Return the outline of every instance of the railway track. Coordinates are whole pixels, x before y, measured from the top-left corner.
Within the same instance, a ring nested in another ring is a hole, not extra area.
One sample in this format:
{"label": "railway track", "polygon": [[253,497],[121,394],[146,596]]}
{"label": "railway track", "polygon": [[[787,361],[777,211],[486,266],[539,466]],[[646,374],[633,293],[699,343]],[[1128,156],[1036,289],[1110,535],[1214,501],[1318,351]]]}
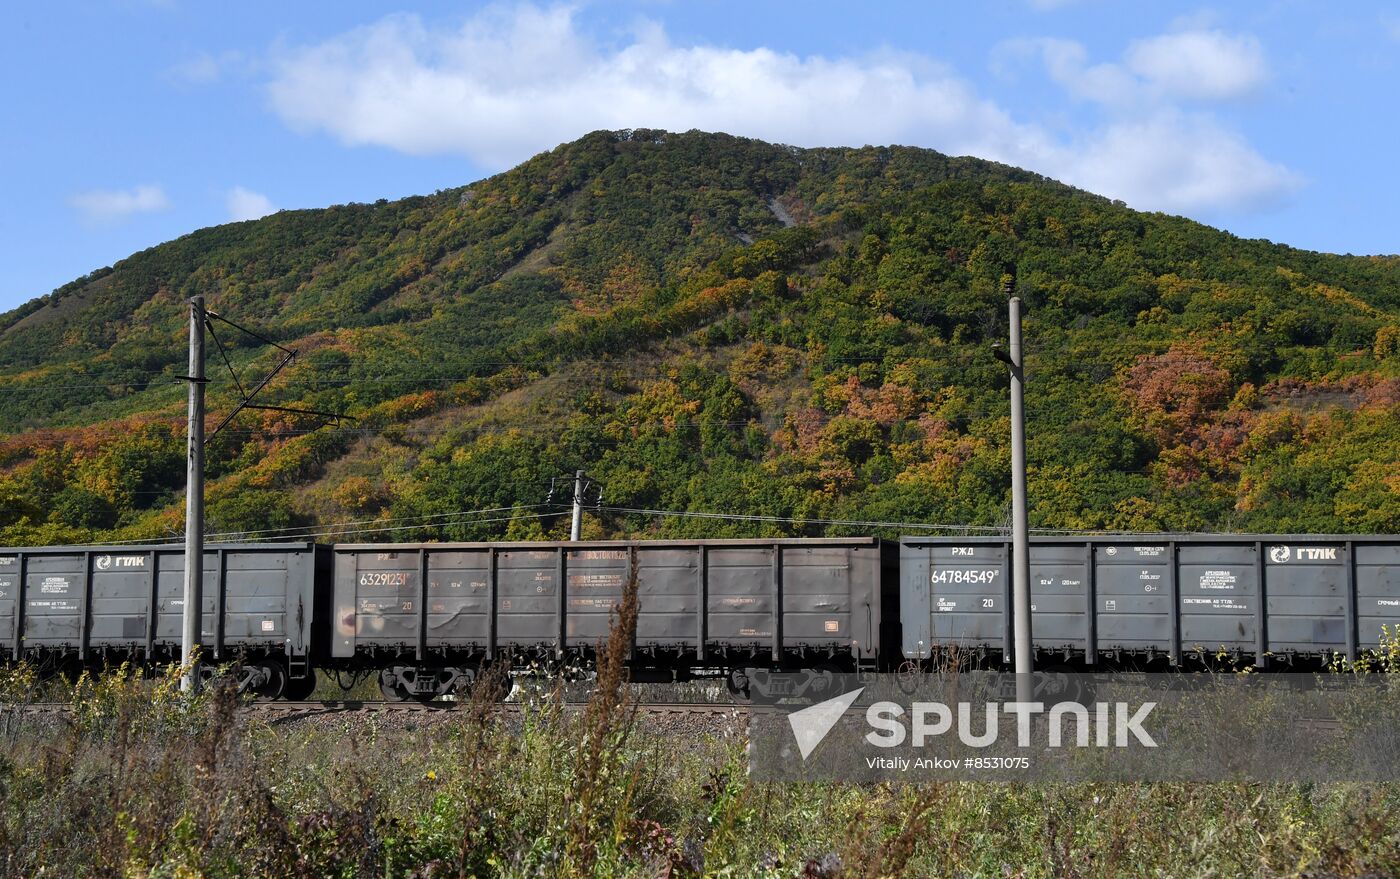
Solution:
{"label": "railway track", "polygon": [[[436,715],[450,716],[465,714],[468,708],[465,704],[446,702],[423,703],[410,701],[401,702],[373,700],[278,701],[252,701],[241,704],[238,711],[268,719],[272,725],[306,717],[341,714]],[[732,716],[749,712],[749,705],[734,703],[638,703],[638,712],[654,716],[679,715]],[[56,702],[37,702],[20,704],[0,704],[0,717],[6,714],[24,716],[63,715],[72,709],[72,704]],[[493,704],[491,710],[506,713],[519,713],[525,706],[521,703],[504,702]],[[570,701],[563,704],[566,710],[576,711],[586,707],[586,701]]]}
{"label": "railway track", "polygon": [[[448,702],[335,701],[299,702],[274,701],[248,703],[242,710],[266,717],[272,725],[295,719],[313,716],[366,713],[442,715],[465,715],[468,705]],[[728,703],[638,703],[638,711],[650,716],[700,715],[705,716],[732,716],[740,712],[747,712],[748,706]],[[504,702],[491,705],[493,711],[512,714],[520,712],[525,706],[521,703]],[[588,704],[582,700],[563,703],[566,710],[579,711]]]}
{"label": "railway track", "polygon": [[[448,718],[467,714],[468,705],[449,702],[420,703],[412,701],[360,700],[279,701],[249,701],[240,705],[239,712],[264,718],[271,726],[314,717],[379,714],[396,717],[417,715]],[[754,706],[741,703],[684,703],[644,702],[636,704],[638,712],[654,718],[691,716],[696,717],[749,717]],[[0,704],[0,718],[65,714],[73,708],[70,703],[39,702],[20,704]],[[1299,716],[1292,721],[1297,728],[1320,733],[1336,732],[1343,726],[1336,718]],[[491,704],[491,711],[507,714],[519,714],[526,706],[516,701]],[[565,710],[576,711],[586,708],[587,702],[580,700],[563,702]]]}

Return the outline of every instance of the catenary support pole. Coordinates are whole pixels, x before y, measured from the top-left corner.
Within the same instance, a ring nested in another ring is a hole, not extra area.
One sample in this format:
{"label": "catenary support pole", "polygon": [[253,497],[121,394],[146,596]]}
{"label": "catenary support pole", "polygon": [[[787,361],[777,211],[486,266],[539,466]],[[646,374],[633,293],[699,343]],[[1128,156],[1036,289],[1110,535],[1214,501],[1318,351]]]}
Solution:
{"label": "catenary support pole", "polygon": [[1024,401],[1024,386],[1025,376],[1022,343],[1021,299],[1012,295],[1009,301],[1010,334],[1009,338],[1012,478],[1013,582],[1014,665],[1017,678],[1017,701],[1030,701],[1030,676],[1033,666],[1029,564]]}
{"label": "catenary support pole", "polygon": [[204,300],[201,294],[190,299],[188,398],[186,530],[184,561],[184,591],[181,663],[185,669],[181,690],[194,693],[199,688],[199,670],[194,660],[201,643],[203,587],[204,466],[203,462],[205,377],[204,370]]}
{"label": "catenary support pole", "polygon": [[581,540],[581,530],[584,492],[586,476],[584,470],[578,470],[575,477],[574,486],[570,540],[575,542]]}

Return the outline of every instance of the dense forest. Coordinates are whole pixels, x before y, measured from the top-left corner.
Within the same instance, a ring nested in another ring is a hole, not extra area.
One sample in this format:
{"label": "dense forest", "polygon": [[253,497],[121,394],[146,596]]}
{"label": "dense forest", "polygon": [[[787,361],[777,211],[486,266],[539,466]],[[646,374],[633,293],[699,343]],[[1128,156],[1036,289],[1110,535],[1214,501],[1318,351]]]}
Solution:
{"label": "dense forest", "polygon": [[[1009,488],[1007,373],[991,346],[1005,335],[1008,286],[1026,301],[1028,448],[1032,526],[1046,529],[1393,533],[1400,529],[1400,258],[1325,255],[1233,236],[1179,217],[1148,214],[1015,168],[913,148],[797,149],[711,133],[594,132],[485,181],[423,197],[291,212],[203,230],[149,249],[0,316],[0,541],[8,545],[166,538],[183,528],[186,298],[202,292],[210,309],[298,353],[260,401],[348,414],[340,421],[273,411],[245,411],[209,440],[208,530],[264,538],[308,526],[350,540],[540,538],[567,534],[566,489],[550,480],[583,468],[603,486],[604,511],[588,518],[584,536],[739,536],[868,532],[880,521],[889,536],[919,524],[997,527],[1007,520]],[[279,351],[219,323],[209,354],[211,428],[239,396],[277,363]],[[647,511],[744,514],[762,521],[662,515]]]}

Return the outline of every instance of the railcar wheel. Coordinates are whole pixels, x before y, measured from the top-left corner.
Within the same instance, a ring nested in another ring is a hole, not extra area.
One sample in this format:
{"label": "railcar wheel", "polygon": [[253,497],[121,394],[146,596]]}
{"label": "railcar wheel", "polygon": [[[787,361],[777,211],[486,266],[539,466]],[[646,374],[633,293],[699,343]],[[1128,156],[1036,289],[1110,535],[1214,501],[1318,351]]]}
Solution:
{"label": "railcar wheel", "polygon": [[396,678],[392,677],[390,672],[386,671],[381,672],[379,679],[379,686],[384,699],[389,702],[408,702],[410,698],[406,690],[395,682]]}
{"label": "railcar wheel", "polygon": [[318,680],[316,672],[312,671],[305,678],[299,679],[288,678],[283,691],[282,698],[291,701],[305,701],[312,695],[316,688]]}
{"label": "railcar wheel", "polygon": [[814,668],[810,674],[809,683],[806,694],[819,700],[824,699],[835,690],[840,676],[846,674],[845,668],[833,663],[824,663]]}
{"label": "railcar wheel", "polygon": [[275,700],[282,697],[286,687],[288,678],[285,668],[278,662],[270,660],[262,663],[257,667],[265,676],[264,682],[251,688],[251,692],[259,699]]}
{"label": "railcar wheel", "polygon": [[731,669],[726,677],[726,685],[733,700],[737,702],[746,703],[751,700],[750,680],[744,669]]}
{"label": "railcar wheel", "polygon": [[477,668],[468,666],[460,668],[456,677],[452,684],[450,692],[459,701],[470,697],[471,693],[479,678]]}
{"label": "railcar wheel", "polygon": [[1074,702],[1088,707],[1093,705],[1096,699],[1092,679],[1088,674],[1066,665],[1056,665],[1038,673],[1035,678],[1037,682],[1036,699],[1048,704],[1055,702]]}
{"label": "railcar wheel", "polygon": [[920,664],[915,660],[910,659],[904,661],[898,668],[895,674],[896,683],[900,690],[907,695],[912,695],[918,687],[923,677],[923,670]]}

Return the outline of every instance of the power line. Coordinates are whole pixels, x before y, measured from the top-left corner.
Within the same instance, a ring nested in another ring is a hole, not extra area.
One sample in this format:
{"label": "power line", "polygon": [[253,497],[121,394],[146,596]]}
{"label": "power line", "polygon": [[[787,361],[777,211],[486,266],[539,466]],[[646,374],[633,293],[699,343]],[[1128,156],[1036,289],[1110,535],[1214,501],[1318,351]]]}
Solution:
{"label": "power line", "polygon": [[856,527],[913,528],[936,530],[1001,532],[997,526],[954,525],[863,520],[855,520],[718,513],[693,511],[678,511],[638,508],[602,506],[599,511],[619,513],[752,522],[776,524],[805,524],[838,525]]}
{"label": "power line", "polygon": [[[483,524],[554,517],[563,514],[558,510],[542,513],[531,513],[483,519],[468,519],[458,518],[440,522],[422,522],[410,525],[377,527],[355,529],[347,526],[379,521],[391,522],[415,519],[420,517],[402,517],[380,520],[365,520],[310,526],[302,526],[254,531],[234,531],[209,533],[204,536],[208,540],[231,541],[246,538],[250,535],[260,535],[257,541],[390,532],[428,528],[437,528],[457,524]],[[463,517],[485,513],[519,509],[525,510],[548,506],[561,507],[557,504],[538,504],[522,507],[503,507],[453,513],[432,514],[437,517]],[[132,538],[73,545],[78,546],[109,546],[154,543],[151,539]],[[302,530],[309,533],[289,533]],[[156,540],[154,545],[165,545]]]}
{"label": "power line", "polygon": [[373,528],[346,530],[342,529],[326,531],[318,534],[304,535],[308,537],[345,536],[359,534],[384,533],[418,529],[428,527],[442,527],[455,524],[467,524],[471,525],[518,521],[524,519],[541,519],[561,515],[557,512],[526,514],[483,519],[459,520],[428,524],[421,524],[381,528]]}
{"label": "power line", "polygon": [[[552,503],[430,514],[419,517],[399,517],[371,520],[355,520],[319,525],[245,531],[216,532],[205,535],[206,539],[226,541],[245,540],[252,536],[256,542],[399,532],[456,525],[477,525],[550,518],[564,515],[565,504]],[[863,520],[722,513],[605,506],[599,506],[599,512],[773,524],[824,525],[871,528],[933,530],[959,533],[963,536],[1006,536],[1006,529],[1000,526],[958,525],[875,520]],[[1106,530],[1034,528],[1030,532],[1042,535],[1125,536],[1144,537],[1178,535],[1198,532],[1151,532]],[[167,544],[147,539],[125,539],[74,545],[88,547],[142,544],[178,546],[183,544],[171,542]],[[531,510],[548,506],[557,508],[551,511],[534,513],[518,512],[512,515],[483,518],[461,518],[497,512]],[[363,524],[410,521],[438,517],[447,521],[425,521],[407,525],[376,525],[364,528],[351,527]]]}
{"label": "power line", "polygon": [[[581,425],[557,424],[508,424],[473,426],[407,427],[390,424],[382,427],[302,428],[281,431],[250,428],[227,428],[222,432],[227,435],[258,436],[272,439],[297,437],[313,434],[329,434],[375,436],[390,433],[420,436],[483,434],[512,432],[531,434],[557,434],[566,428],[582,426],[600,429],[612,426],[625,428],[664,427],[669,431],[693,431],[708,428],[733,428],[756,427],[769,429],[762,420],[732,421],[691,420],[668,424],[666,419],[626,420],[590,420]],[[43,431],[71,433],[77,438],[99,435],[123,435],[131,433],[132,425],[105,425],[34,428]],[[153,422],[143,425],[174,429],[176,422]],[[25,433],[9,436],[11,441],[22,441]]]}
{"label": "power line", "polygon": [[[954,531],[966,534],[976,531],[1000,537],[1008,530],[1000,526],[959,525],[903,522],[753,515],[689,511],[678,511],[604,506],[597,508],[603,512],[740,521],[782,524],[811,524],[882,528],[908,528],[930,530]],[[1068,529],[1029,529],[1034,533],[1046,535],[1145,535],[1153,532]]]}
{"label": "power line", "polygon": [[[356,384],[450,384],[490,378],[489,375],[476,374],[467,376],[387,377],[352,377],[317,379],[305,378],[287,378],[277,384],[278,388],[297,386],[306,387],[333,387]],[[133,384],[133,382],[115,379],[105,382],[52,385],[0,385],[0,393],[30,391],[107,389]],[[877,357],[863,356],[806,358],[816,362],[858,364],[880,364],[893,357],[912,357],[916,356],[892,352]],[[135,394],[149,390],[184,385],[183,380],[162,376],[131,392]],[[549,365],[536,361],[480,361],[479,365],[485,367],[539,367]],[[210,386],[229,387],[211,382]]]}
{"label": "power line", "polygon": [[[562,429],[558,424],[503,424],[467,426],[414,427],[393,423],[378,427],[335,427],[301,428],[272,431],[254,428],[226,428],[225,434],[282,438],[321,433],[370,436],[390,432],[411,435],[457,435],[497,432],[539,433],[556,434]],[[753,427],[768,428],[766,421],[773,420],[773,416],[738,420],[714,420],[692,415],[683,419],[659,418],[635,419],[624,418],[589,418],[583,426],[632,428],[662,426],[669,430],[699,430],[707,428],[736,428]],[[127,434],[135,427],[152,427],[173,429],[179,425],[176,419],[163,420],[149,420],[136,425],[107,424],[36,427],[11,435],[9,440],[22,440],[29,431],[46,431],[52,433],[71,433],[80,437],[107,434]],[[975,407],[961,414],[975,419],[993,416],[992,409]],[[786,426],[792,413],[783,413],[778,426]],[[918,415],[895,420],[899,422],[915,423]],[[441,413],[435,412],[421,417],[425,419]],[[828,415],[829,420],[840,415]]]}
{"label": "power line", "polygon": [[[289,526],[285,528],[265,529],[250,531],[224,532],[207,535],[212,537],[245,536],[273,534],[288,536],[298,536],[294,532],[319,530],[323,528],[372,524],[430,520],[520,510],[537,509],[546,506],[560,506],[556,504],[530,504],[532,505],[506,506],[475,510],[421,515],[355,520],[306,526]],[[419,527],[432,527],[433,523],[427,522]]]}

